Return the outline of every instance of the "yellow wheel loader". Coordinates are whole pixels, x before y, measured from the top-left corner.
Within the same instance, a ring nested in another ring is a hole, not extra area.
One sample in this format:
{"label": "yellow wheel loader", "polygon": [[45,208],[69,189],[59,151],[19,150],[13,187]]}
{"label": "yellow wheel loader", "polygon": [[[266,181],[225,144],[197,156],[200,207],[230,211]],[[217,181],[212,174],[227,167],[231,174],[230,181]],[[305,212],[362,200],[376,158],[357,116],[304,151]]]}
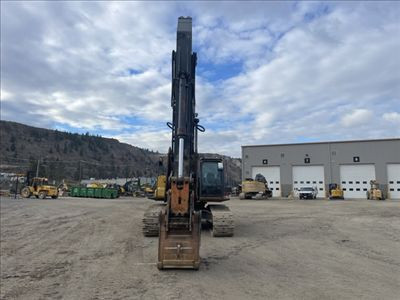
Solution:
{"label": "yellow wheel loader", "polygon": [[30,198],[31,196],[35,196],[36,198],[45,199],[46,197],[50,197],[54,199],[58,198],[58,191],[57,187],[48,184],[48,179],[46,178],[39,177],[35,177],[30,180],[28,180],[28,185],[24,187],[21,191],[21,196],[25,198]]}
{"label": "yellow wheel loader", "polygon": [[333,184],[329,184],[329,199],[344,199],[344,195],[343,191],[339,185],[335,183]]}

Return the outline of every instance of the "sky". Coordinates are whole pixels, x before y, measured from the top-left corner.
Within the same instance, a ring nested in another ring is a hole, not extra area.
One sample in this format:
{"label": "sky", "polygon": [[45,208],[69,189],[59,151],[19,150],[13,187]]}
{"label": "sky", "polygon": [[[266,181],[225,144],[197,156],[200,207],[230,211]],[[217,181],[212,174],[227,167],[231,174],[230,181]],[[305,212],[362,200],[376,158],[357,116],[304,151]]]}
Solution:
{"label": "sky", "polygon": [[199,150],[241,157],[241,145],[270,144],[400,137],[400,2],[272,2],[59,2],[11,2],[1,1],[1,119],[47,128],[82,133],[88,132],[114,138],[133,145],[166,153],[170,143],[171,133],[165,122],[171,121],[171,51],[175,49],[177,17],[190,15],[193,19],[193,50],[197,52],[198,60],[196,79],[196,110],[206,131],[199,134]]}

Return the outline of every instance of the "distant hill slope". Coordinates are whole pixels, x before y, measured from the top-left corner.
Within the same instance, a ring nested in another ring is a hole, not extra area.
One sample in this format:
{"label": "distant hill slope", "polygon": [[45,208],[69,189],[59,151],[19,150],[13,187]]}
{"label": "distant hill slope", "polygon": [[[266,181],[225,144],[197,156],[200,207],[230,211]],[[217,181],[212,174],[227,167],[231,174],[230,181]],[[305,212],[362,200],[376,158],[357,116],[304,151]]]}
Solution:
{"label": "distant hill slope", "polygon": [[[159,157],[164,154],[122,143],[115,139],[85,134],[70,133],[34,127],[2,120],[0,124],[1,141],[0,146],[1,163],[0,168],[2,172],[19,172],[24,173],[29,170],[36,170],[37,162],[40,158],[40,176],[45,176],[58,181],[65,179],[77,180],[92,178],[107,178],[124,177],[155,176],[160,172],[165,172],[165,167],[158,167]],[[234,185],[240,181],[241,172],[240,167],[240,160],[215,154],[223,158],[226,163],[228,176],[227,180],[230,185]]]}

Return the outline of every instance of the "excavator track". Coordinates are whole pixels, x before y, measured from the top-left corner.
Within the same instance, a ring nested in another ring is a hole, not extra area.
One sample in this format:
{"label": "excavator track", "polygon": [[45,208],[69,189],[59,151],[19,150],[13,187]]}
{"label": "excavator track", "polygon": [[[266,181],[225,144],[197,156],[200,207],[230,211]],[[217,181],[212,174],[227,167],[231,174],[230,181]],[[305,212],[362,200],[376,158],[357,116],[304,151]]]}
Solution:
{"label": "excavator track", "polygon": [[210,205],[206,206],[210,209],[212,224],[212,237],[229,237],[233,236],[234,232],[234,221],[232,213],[227,206],[223,205]]}
{"label": "excavator track", "polygon": [[154,204],[149,207],[145,212],[142,221],[142,231],[144,236],[147,237],[157,237],[159,234],[159,215],[163,207],[165,207],[165,206],[164,202],[163,204]]}

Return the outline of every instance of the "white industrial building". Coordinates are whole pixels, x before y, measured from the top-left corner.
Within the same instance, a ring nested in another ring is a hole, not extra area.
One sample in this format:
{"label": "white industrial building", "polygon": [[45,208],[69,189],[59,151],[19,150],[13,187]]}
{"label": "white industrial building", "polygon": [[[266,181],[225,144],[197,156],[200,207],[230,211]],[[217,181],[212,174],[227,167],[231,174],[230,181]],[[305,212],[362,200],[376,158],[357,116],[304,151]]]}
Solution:
{"label": "white industrial building", "polygon": [[392,199],[400,199],[400,139],[380,139],[378,140],[365,140],[307,143],[267,145],[242,146],[242,178],[254,178],[257,173],[263,174],[273,192],[273,196],[286,197],[290,194],[296,194],[297,189],[304,186],[313,186],[318,188],[318,197],[326,197],[329,184],[334,183],[340,184],[344,192],[344,198],[366,198],[366,193],[370,186],[370,180],[377,180],[380,184],[385,196]]}

